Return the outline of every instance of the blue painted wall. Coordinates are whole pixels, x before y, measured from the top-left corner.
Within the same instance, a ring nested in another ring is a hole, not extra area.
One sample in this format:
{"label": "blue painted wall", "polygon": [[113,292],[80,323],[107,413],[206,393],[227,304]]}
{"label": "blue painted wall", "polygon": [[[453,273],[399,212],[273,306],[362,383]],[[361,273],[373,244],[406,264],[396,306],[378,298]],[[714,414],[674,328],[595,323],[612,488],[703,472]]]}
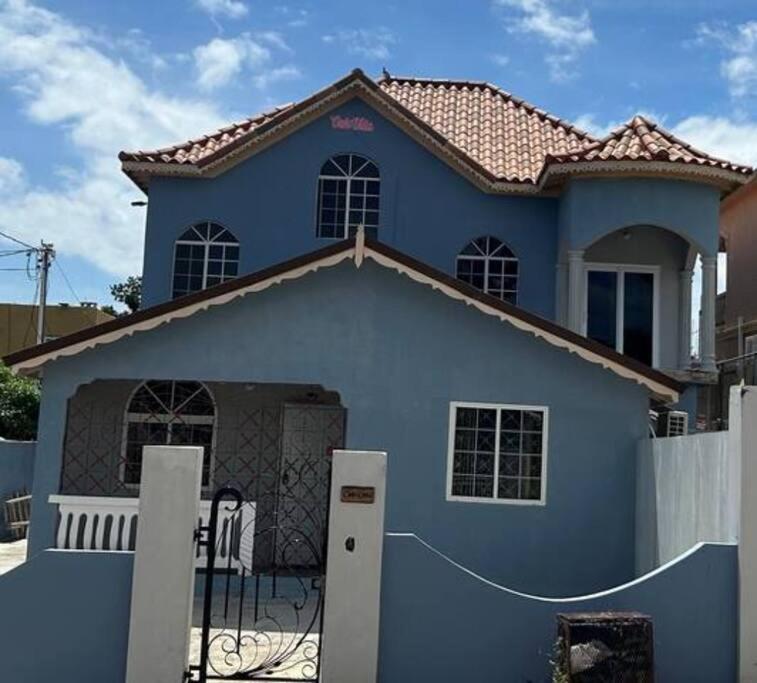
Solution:
{"label": "blue painted wall", "polygon": [[[481,580],[447,561],[413,537],[387,537],[384,544],[379,661],[379,683],[402,681],[437,681],[441,683],[464,681],[505,681],[509,683],[546,683],[552,680],[549,662],[556,639],[556,615],[562,612],[639,611],[653,618],[656,671],[654,679],[665,682],[724,683],[737,680],[738,602],[736,546],[704,545],[665,569],[618,590],[589,598],[566,601],[551,601],[520,595]],[[557,573],[563,569],[558,563],[551,568]]]}
{"label": "blue painted wall", "polygon": [[[348,412],[347,448],[384,449],[389,453],[387,530],[416,531],[480,572],[520,589],[552,595],[574,594],[615,585],[634,576],[635,443],[646,436],[648,399],[645,389],[414,281],[367,260],[358,271],[351,261],[166,325],[46,366],[34,499],[43,502],[59,485],[66,402],[79,385],[100,378],[161,378],[317,384],[338,392]],[[445,500],[449,402],[454,400],[540,405],[550,408],[547,502],[545,507],[451,502]],[[35,503],[30,541],[35,552],[54,543],[55,510],[52,505]]]}
{"label": "blue painted wall", "polygon": [[602,236],[623,228],[640,225],[664,228],[676,233],[693,243],[706,254],[717,255],[720,192],[717,188],[703,184],[669,179],[637,178],[578,178],[569,182],[561,197],[559,213],[559,232],[561,249],[585,249]]}
{"label": "blue painted wall", "polygon": [[125,676],[133,557],[132,553],[57,551],[45,551],[0,578],[0,680],[30,683],[81,683],[90,681],[100,683],[123,683]]}
{"label": "blue painted wall", "polygon": [[241,242],[240,273],[251,272],[324,246],[332,241],[315,237],[317,178],[322,164],[333,154],[351,152],[365,155],[378,163],[382,176],[379,239],[444,271],[454,274],[456,254],[473,238],[490,233],[505,241],[521,260],[520,302],[523,307],[550,318],[554,316],[554,299],[558,202],[555,198],[486,195],[361,100],[355,99],[334,111],[344,116],[366,116],[375,123],[374,133],[332,130],[328,114],[273,146],[211,180],[156,178],[151,183],[146,235],[144,270],[144,304],[149,306],[170,298],[174,242],[191,223],[204,219],[216,220],[230,229]]}
{"label": "blue painted wall", "polygon": [[0,441],[0,541],[5,540],[10,535],[5,523],[5,516],[3,506],[3,502],[17,492],[24,490],[31,492],[32,488],[36,442],[8,441]]}

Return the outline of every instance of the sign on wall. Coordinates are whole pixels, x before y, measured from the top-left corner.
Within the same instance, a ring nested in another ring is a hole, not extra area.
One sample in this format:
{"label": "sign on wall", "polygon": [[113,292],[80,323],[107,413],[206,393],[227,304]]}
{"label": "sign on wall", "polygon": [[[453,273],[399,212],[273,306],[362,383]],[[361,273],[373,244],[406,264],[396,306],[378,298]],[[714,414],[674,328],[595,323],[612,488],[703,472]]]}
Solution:
{"label": "sign on wall", "polygon": [[331,123],[331,127],[336,130],[349,130],[361,132],[374,132],[374,125],[372,121],[364,117],[354,116],[355,117],[337,115],[333,115],[330,117]]}

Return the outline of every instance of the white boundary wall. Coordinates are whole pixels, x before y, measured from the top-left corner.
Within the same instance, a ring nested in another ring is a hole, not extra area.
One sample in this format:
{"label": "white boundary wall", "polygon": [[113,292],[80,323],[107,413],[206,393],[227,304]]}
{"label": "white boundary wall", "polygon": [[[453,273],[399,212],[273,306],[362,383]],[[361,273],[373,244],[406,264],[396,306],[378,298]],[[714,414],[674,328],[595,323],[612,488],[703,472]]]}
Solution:
{"label": "white boundary wall", "polygon": [[639,443],[637,458],[636,559],[636,575],[644,574],[675,558],[701,542],[736,542],[739,528],[739,450],[733,442],[734,430],[739,431],[738,425],[732,425],[732,431],[707,433],[679,437],[648,439]]}

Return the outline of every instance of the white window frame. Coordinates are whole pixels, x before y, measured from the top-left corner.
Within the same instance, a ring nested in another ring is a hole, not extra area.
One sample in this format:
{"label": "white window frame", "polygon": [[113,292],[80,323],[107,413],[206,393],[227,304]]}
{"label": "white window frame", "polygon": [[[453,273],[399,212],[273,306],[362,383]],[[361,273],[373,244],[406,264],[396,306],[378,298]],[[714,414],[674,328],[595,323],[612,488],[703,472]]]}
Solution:
{"label": "white window frame", "polygon": [[[478,503],[528,506],[546,506],[547,496],[547,473],[549,422],[549,406],[540,405],[506,404],[462,401],[451,401],[449,409],[448,452],[447,463],[446,502]],[[500,450],[500,432],[501,410],[538,411],[543,414],[542,431],[542,458],[540,478],[541,484],[541,495],[539,499],[516,499],[500,498],[496,496],[499,484]],[[497,411],[497,418],[495,436],[494,482],[493,497],[460,496],[452,493],[454,463],[454,453],[456,422],[456,413],[458,408],[492,409]]]}
{"label": "white window frame", "polygon": [[660,285],[660,266],[587,262],[584,267],[583,288],[582,332],[583,336],[587,336],[588,324],[588,303],[589,285],[588,281],[590,272],[612,272],[617,274],[616,303],[616,345],[615,350],[623,355],[624,335],[624,299],[625,277],[620,277],[621,274],[632,273],[653,274],[653,317],[652,340],[652,368],[659,368],[659,350],[660,346],[659,331]]}
{"label": "white window frame", "polygon": [[[483,292],[503,301],[506,300],[497,294],[493,294],[489,292],[489,268],[491,261],[496,260],[504,262],[515,262],[518,266],[518,272],[516,276],[508,275],[504,275],[501,277],[515,277],[515,288],[512,292],[514,296],[514,300],[513,305],[518,305],[520,280],[520,262],[517,256],[508,256],[486,255],[481,254],[475,255],[465,255],[458,253],[455,263],[455,273],[456,279],[460,279],[458,275],[458,268],[461,260],[478,261],[483,261],[485,266],[484,275],[484,285]],[[483,235],[479,236],[496,239],[512,254],[515,254],[506,243],[498,238],[491,235]],[[463,248],[467,248],[469,244],[480,238],[473,238]]]}
{"label": "white window frame", "polygon": [[206,390],[213,404],[214,412],[213,416],[203,415],[183,415],[180,421],[171,420],[171,415],[160,415],[149,413],[138,413],[130,412],[129,408],[137,392],[143,385],[152,380],[141,380],[130,394],[127,402],[122,425],[121,454],[118,475],[120,484],[127,489],[138,491],[141,485],[141,475],[139,483],[128,483],[124,480],[127,461],[128,429],[130,423],[140,421],[144,423],[150,421],[154,423],[168,423],[169,442],[163,445],[170,446],[171,424],[178,422],[185,424],[209,424],[213,426],[211,444],[211,455],[209,465],[208,485],[201,485],[201,490],[207,492],[213,488],[215,465],[218,416],[218,407],[214,396],[205,383],[194,380],[164,380],[176,382],[189,381],[198,383]]}
{"label": "white window frame", "polygon": [[[202,245],[204,250],[203,261],[202,286],[200,290],[195,290],[186,293],[180,296],[185,296],[196,291],[202,291],[208,287],[207,283],[209,258],[209,250],[211,246],[220,246],[224,247],[224,258],[221,262],[222,266],[221,281],[219,284],[239,277],[239,269],[240,261],[239,254],[236,260],[237,266],[237,275],[226,277],[222,270],[226,263],[225,252],[225,247],[236,247],[241,251],[241,246],[238,240],[234,242],[216,241],[197,238],[197,240],[186,240],[178,239],[174,241],[173,259],[171,275],[171,298],[174,299],[174,280],[176,275],[177,249],[179,245],[188,245],[193,246]],[[214,220],[203,220],[192,223],[188,228],[183,229],[182,235],[190,229],[197,228],[195,226],[212,223],[222,228],[236,239],[235,235],[224,225]]]}
{"label": "white window frame", "polygon": [[[381,213],[381,170],[377,162],[371,158],[356,152],[341,152],[328,157],[327,161],[322,164],[321,168],[329,161],[339,156],[356,156],[364,159],[365,163],[359,170],[371,162],[378,170],[379,174],[378,178],[361,178],[353,174],[339,176],[319,173],[317,182],[315,211],[316,225],[316,239],[331,240],[342,240],[347,239],[349,232],[349,222],[350,202],[352,191],[352,180],[376,181],[379,186],[378,192],[379,206],[378,214],[379,222],[376,226],[367,226],[373,229],[378,229],[380,225]],[[321,181],[323,180],[346,181],[345,198],[345,218],[342,228],[342,236],[321,236],[321,215],[323,187]],[[370,195],[364,194],[364,198]]]}

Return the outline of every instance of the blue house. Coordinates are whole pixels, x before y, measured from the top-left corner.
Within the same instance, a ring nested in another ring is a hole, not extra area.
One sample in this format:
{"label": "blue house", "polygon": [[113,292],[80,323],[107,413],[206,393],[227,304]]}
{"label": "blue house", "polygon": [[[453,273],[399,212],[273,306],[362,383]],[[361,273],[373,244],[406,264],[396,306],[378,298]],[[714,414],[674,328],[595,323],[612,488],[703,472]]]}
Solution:
{"label": "blue house", "polygon": [[[204,497],[231,481],[254,501],[283,486],[317,506],[324,500],[330,448],[379,449],[389,452],[386,529],[415,532],[473,571],[519,590],[550,596],[577,595],[616,585],[634,577],[635,448],[649,433],[648,409],[686,404],[696,385],[713,379],[719,204],[722,196],[744,183],[752,170],[708,156],[640,116],[600,140],[486,83],[388,77],[375,82],[358,70],[307,99],[165,150],[121,154],[122,170],[149,196],[143,271],[143,311],[7,357],[15,371],[44,377],[30,539],[32,554],[48,547],[126,548],[132,544],[144,444],[196,444],[205,447]],[[703,265],[699,361],[691,364],[692,269],[698,255]],[[259,567],[275,564],[276,548],[262,543],[254,552]],[[276,515],[275,503],[260,515]]]}

